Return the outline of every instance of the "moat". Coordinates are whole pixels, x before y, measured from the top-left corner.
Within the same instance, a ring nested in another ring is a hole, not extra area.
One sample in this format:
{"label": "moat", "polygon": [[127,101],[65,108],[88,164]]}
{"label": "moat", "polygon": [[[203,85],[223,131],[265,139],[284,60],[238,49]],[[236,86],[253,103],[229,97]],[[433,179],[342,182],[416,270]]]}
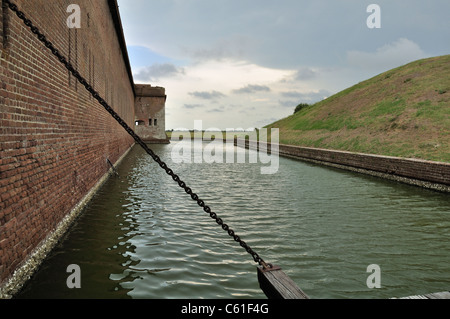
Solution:
{"label": "moat", "polygon": [[[151,145],[152,149],[227,223],[265,260],[280,266],[311,298],[392,298],[448,290],[450,266],[450,197],[446,194],[372,177],[280,157],[278,173],[270,175],[261,175],[261,164],[240,163],[206,164],[173,163],[170,152],[178,143],[167,145]],[[266,298],[258,286],[255,264],[250,256],[204,213],[140,147],[136,145],[118,168],[119,176],[112,176],[106,183],[17,298],[160,298],[167,299]],[[69,289],[66,282],[69,275],[67,267],[75,264],[81,268],[81,289]],[[381,288],[367,288],[368,265],[379,265]],[[236,148],[236,152],[254,152]]]}

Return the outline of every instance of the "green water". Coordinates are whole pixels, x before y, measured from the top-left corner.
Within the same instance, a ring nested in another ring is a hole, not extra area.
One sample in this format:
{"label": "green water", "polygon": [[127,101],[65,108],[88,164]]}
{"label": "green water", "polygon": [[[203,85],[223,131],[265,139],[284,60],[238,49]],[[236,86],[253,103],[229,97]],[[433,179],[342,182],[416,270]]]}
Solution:
{"label": "green water", "polygon": [[[450,290],[450,196],[406,185],[280,157],[278,173],[271,175],[261,175],[260,164],[205,164],[172,163],[171,155],[173,144],[151,146],[188,185],[266,261],[278,265],[312,298],[390,298]],[[121,177],[111,177],[17,298],[145,298],[172,299],[265,298],[257,283],[256,266],[251,256],[228,236],[173,180],[138,147],[134,148],[117,170]],[[80,266],[81,289],[68,289],[66,282],[70,274],[66,270],[71,263]],[[366,281],[370,274],[366,268],[372,264],[379,265],[381,288],[368,289]],[[238,148],[235,152],[250,152]]]}

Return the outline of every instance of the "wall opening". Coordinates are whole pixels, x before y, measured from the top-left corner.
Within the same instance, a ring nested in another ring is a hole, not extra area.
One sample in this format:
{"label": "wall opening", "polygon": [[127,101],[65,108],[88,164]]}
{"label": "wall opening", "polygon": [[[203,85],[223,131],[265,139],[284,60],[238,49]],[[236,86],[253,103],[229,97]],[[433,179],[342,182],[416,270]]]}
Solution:
{"label": "wall opening", "polygon": [[154,119],[154,126],[157,126],[157,119]]}
{"label": "wall opening", "polygon": [[144,126],[145,124],[146,123],[142,120],[137,120],[139,121],[135,121],[135,125],[138,126]]}
{"label": "wall opening", "polygon": [[152,126],[152,118],[149,118],[149,126]]}

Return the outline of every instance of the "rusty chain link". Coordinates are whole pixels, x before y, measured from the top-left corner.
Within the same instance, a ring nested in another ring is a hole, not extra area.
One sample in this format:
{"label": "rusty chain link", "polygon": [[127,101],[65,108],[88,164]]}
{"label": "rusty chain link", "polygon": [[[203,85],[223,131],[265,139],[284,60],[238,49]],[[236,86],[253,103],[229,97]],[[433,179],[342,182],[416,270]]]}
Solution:
{"label": "rusty chain link", "polygon": [[67,69],[105,109],[133,138],[153,159],[179,185],[208,215],[225,231],[253,257],[254,261],[264,268],[270,268],[271,265],[267,265],[262,258],[225,223],[216,213],[212,211],[210,207],[195,193],[182,181],[178,175],[173,172],[161,158],[152,151],[147,145],[121,117],[112,108],[87,81],[55,47],[37,27],[33,25],[32,21],[27,18],[23,12],[19,10],[17,6],[9,0],[4,0],[4,2],[24,23],[37,37]]}

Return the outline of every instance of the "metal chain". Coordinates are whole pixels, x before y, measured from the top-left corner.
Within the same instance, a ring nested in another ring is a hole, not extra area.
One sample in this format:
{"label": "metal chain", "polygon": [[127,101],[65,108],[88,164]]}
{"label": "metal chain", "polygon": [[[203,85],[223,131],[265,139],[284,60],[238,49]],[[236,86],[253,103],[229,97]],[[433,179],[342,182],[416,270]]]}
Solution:
{"label": "metal chain", "polygon": [[197,202],[198,205],[225,231],[253,257],[254,261],[265,268],[270,268],[259,255],[228,226],[216,213],[212,211],[210,207],[195,193],[182,181],[178,175],[174,173],[160,157],[154,153],[140,137],[128,125],[99,94],[81,75],[55,47],[37,27],[27,18],[23,12],[19,10],[17,6],[9,0],[4,0],[9,7],[37,37],[67,69],[105,109],[133,138],[153,159],[180,186],[187,194],[191,196],[192,200]]}

